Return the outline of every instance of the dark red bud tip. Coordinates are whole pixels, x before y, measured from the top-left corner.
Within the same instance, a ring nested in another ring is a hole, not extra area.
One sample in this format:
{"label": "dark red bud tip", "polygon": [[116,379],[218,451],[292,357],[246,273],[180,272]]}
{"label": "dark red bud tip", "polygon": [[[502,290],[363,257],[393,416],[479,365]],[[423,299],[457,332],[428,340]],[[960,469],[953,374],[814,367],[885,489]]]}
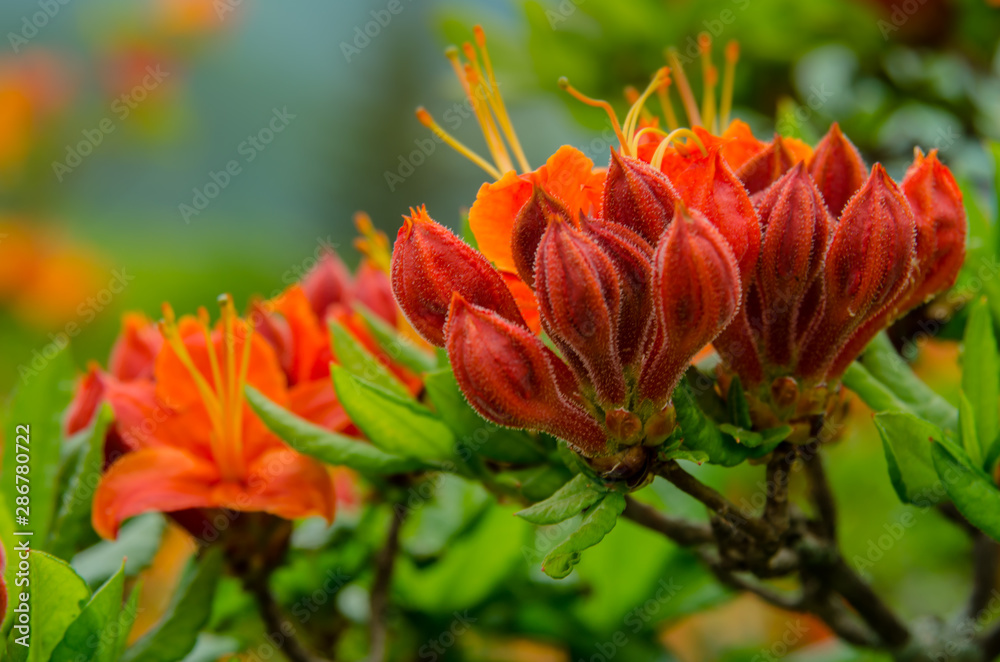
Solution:
{"label": "dark red bud tip", "polygon": [[824,377],[833,359],[855,332],[896,302],[909,285],[915,261],[915,220],[908,201],[880,164],[875,164],[868,180],[848,204],[834,230],[825,261],[826,306],[824,316],[802,353],[799,370],[804,377],[817,378]]}
{"label": "dark red bud tip", "polygon": [[302,280],[301,285],[313,311],[320,319],[324,318],[326,312],[331,305],[338,303],[345,303],[350,295],[351,281],[350,272],[337,255],[332,250],[324,250],[316,266],[311,269]]}
{"label": "dark red bud tip", "polygon": [[620,287],[613,263],[592,239],[560,219],[553,219],[540,242],[536,262],[536,293],[543,326],[557,344],[573,354],[584,370],[602,402],[609,404],[619,404],[625,401],[626,389],[622,368],[616,349],[617,327],[620,312]]}
{"label": "dark red bud tip", "polygon": [[829,210],[835,218],[840,215],[851,198],[866,181],[867,169],[858,150],[841,131],[837,123],[833,123],[828,132],[816,147],[808,163],[808,169],[822,194]]}
{"label": "dark red bud tip", "polygon": [[922,303],[932,296],[952,286],[964,261],[967,229],[967,219],[960,190],[950,170],[942,164],[935,150],[925,157],[920,152],[903,180],[902,189],[914,213],[917,229],[916,239],[917,267],[911,291],[900,306],[901,313]]}
{"label": "dark red bud tip", "polygon": [[516,217],[511,237],[511,247],[513,259],[519,276],[530,287],[534,287],[535,260],[538,246],[550,222],[557,220],[573,225],[574,220],[569,211],[557,200],[540,187],[533,186],[532,195],[524,205]]}
{"label": "dark red bud tip", "polygon": [[598,423],[568,401],[560,391],[556,363],[558,359],[528,330],[503,318],[494,312],[471,304],[457,293],[452,301],[447,327],[447,351],[457,382],[468,401],[484,418],[505,426],[543,430],[566,440],[588,457],[604,454],[606,436]]}
{"label": "dark red bud tip", "polygon": [[674,205],[679,196],[665,175],[642,161],[628,156],[622,156],[613,149],[605,183],[603,208],[605,219],[623,226],[637,233],[652,245],[656,244],[667,224],[673,215]]}
{"label": "dark red bud tip", "polygon": [[400,307],[416,330],[431,344],[443,347],[445,342],[444,328],[453,293],[458,293],[470,303],[494,311],[504,318],[516,324],[525,325],[517,305],[500,274],[483,256],[428,216],[424,207],[406,217],[395,242],[391,265],[392,290]]}
{"label": "dark red bud tip", "polygon": [[695,354],[714,339],[735,317],[742,299],[742,287],[738,264],[731,248],[720,232],[701,214],[678,205],[674,218],[654,254],[653,292],[656,299],[658,332],[662,337],[661,350],[648,358],[642,369],[640,388],[643,396],[655,402],[665,401]]}
{"label": "dark red bud tip", "polygon": [[803,164],[798,163],[765,192],[758,210],[764,230],[764,234],[758,278],[763,340],[769,360],[773,365],[789,365],[799,328],[809,326],[813,319],[800,319],[814,314],[812,308],[802,309],[809,290],[820,273],[832,223],[822,197]]}
{"label": "dark red bud tip", "polygon": [[764,150],[742,165],[736,173],[737,177],[741,180],[751,196],[766,189],[786,172],[795,165],[795,157],[785,144],[781,136],[776,134],[772,143]]}

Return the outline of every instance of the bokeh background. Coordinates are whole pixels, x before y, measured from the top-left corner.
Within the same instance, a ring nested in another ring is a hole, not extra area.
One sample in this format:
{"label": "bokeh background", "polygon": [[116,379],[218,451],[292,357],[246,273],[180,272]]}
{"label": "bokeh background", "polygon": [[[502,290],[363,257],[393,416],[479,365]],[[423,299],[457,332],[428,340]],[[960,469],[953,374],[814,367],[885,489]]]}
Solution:
{"label": "bokeh background", "polygon": [[[575,144],[602,164],[608,145],[591,141],[607,127],[603,115],[561,94],[555,81],[564,74],[581,90],[625,106],[623,88],[644,85],[671,44],[688,53],[702,31],[718,44],[738,39],[743,56],[736,76],[735,111],[764,139],[777,129],[813,142],[837,120],[870,162],[880,160],[901,177],[915,147],[936,148],[970,192],[986,191],[994,173],[983,140],[1000,138],[1000,7],[986,0],[684,0],[398,0],[399,14],[389,14],[387,0],[270,2],[235,0],[6,0],[0,6],[0,393],[6,393],[68,340],[77,365],[105,357],[124,311],[139,308],[155,318],[163,300],[185,313],[230,291],[242,305],[254,294],[271,296],[306,273],[323,247],[333,247],[354,265],[352,214],[364,209],[391,238],[409,206],[426,203],[433,217],[456,228],[485,176],[477,168],[434,140],[412,115],[423,104],[438,118],[464,100],[442,48],[470,38],[472,24],[485,25],[504,96],[531,164],[538,165],[561,144]],[[964,538],[938,515],[900,506],[888,483],[882,451],[867,414],[858,404],[840,446],[830,453],[834,482],[844,500],[842,535],[849,556],[871,561],[870,576],[907,615],[960,605],[968,550]],[[659,636],[679,659],[860,658],[831,644],[819,624],[778,614],[747,598],[731,599],[694,569],[682,581],[685,597],[656,606]],[[578,629],[563,625],[570,650],[532,639],[490,644],[470,638],[470,659],[593,659],[602,636],[628,624],[670,548],[625,523],[581,567],[590,581],[552,589],[573,602]],[[915,366],[947,397],[955,394],[957,347],[944,339],[922,347]],[[735,500],[757,494],[758,469],[748,468],[725,473],[726,488]],[[487,595],[483,604],[525,604],[525,625],[531,622],[530,595]],[[474,121],[463,121],[454,133],[474,148],[482,146]],[[700,617],[687,615],[703,605],[712,607]]]}

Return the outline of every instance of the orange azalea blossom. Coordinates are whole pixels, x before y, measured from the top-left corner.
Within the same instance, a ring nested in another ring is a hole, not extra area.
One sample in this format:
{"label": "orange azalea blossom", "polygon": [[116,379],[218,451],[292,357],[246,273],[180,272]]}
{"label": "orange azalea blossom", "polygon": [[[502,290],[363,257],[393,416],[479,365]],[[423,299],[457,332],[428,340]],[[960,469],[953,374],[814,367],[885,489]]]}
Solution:
{"label": "orange azalea blossom", "polygon": [[[481,254],[432,221],[423,208],[411,212],[397,238],[392,273],[396,299],[417,330],[431,343],[445,346],[462,391],[483,417],[508,425],[545,430],[567,440],[588,458],[614,456],[617,468],[645,461],[635,444],[655,446],[673,426],[670,396],[688,362],[712,341],[723,359],[719,382],[724,394],[735,374],[760,397],[752,400],[786,420],[832,407],[840,375],[873,336],[902,313],[951,285],[964,256],[965,218],[953,177],[934,155],[920,155],[900,187],[877,163],[870,171],[836,124],[815,150],[795,139],[777,136],[769,144],[755,139],[745,124],[729,120],[737,46],[727,46],[721,100],[715,102],[719,76],[711,59],[711,41],[702,38],[703,99],[699,107],[675,51],[642,94],[637,93],[622,123],[609,103],[585,97],[564,79],[559,85],[579,100],[607,111],[619,141],[606,170],[597,170],[581,152],[565,146],[537,171],[528,169],[497,88],[481,28],[475,28],[478,50],[466,43],[464,64],[454,48],[448,52],[486,139],[492,164],[449,136],[420,108],[419,120],[497,180],[482,186],[469,217]],[[680,126],[668,95],[675,85],[691,128]],[[644,107],[654,93],[659,97],[668,131]],[[559,351],[558,356],[524,333],[541,327]]]}
{"label": "orange azalea blossom", "polygon": [[244,388],[249,384],[276,403],[288,405],[286,382],[272,347],[238,316],[228,295],[221,300],[222,319],[211,329],[206,311],[176,320],[172,309],[166,304],[161,329],[164,340],[153,367],[154,398],[141,404],[154,409],[157,402],[170,404],[170,412],[152,432],[137,441],[137,447],[113,462],[102,478],[94,497],[93,526],[102,537],[114,538],[123,520],[146,511],[173,512],[198,508],[227,508],[242,511],[263,511],[288,519],[319,515],[332,522],[336,501],[332,479],[325,466],[292,450],[266,428],[245,403]]}

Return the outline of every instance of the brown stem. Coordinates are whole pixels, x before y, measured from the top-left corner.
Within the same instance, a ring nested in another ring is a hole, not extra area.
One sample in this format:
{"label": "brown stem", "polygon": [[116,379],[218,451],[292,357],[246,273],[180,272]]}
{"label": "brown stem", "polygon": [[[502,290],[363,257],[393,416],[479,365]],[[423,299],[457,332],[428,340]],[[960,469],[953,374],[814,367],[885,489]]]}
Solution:
{"label": "brown stem", "polygon": [[710,527],[706,524],[694,522],[664,514],[652,507],[636,500],[630,496],[626,496],[626,505],[623,515],[641,526],[660,533],[682,546],[691,546],[714,542],[714,537]]}
{"label": "brown stem", "polygon": [[286,657],[292,662],[324,662],[324,658],[315,656],[297,639],[295,626],[286,619],[280,607],[270,592],[268,575],[257,574],[256,576],[249,576],[244,581],[244,586],[253,597],[256,603],[267,632],[276,640],[281,641],[279,647]]}
{"label": "brown stem", "polygon": [[375,575],[371,592],[370,607],[371,618],[369,662],[383,662],[387,651],[387,620],[388,596],[396,558],[399,548],[399,534],[408,510],[401,504],[394,504],[392,517],[386,541],[376,560]]}
{"label": "brown stem", "polygon": [[837,516],[835,500],[825,472],[818,442],[813,442],[800,449],[800,456],[803,460],[809,484],[810,497],[817,511],[817,515],[824,537],[830,541],[836,541],[836,522]]}
{"label": "brown stem", "polygon": [[772,525],[779,534],[786,532],[789,526],[788,491],[789,477],[791,466],[795,451],[789,444],[782,443],[773,453],[766,467],[766,480],[767,498],[764,513],[764,519]]}
{"label": "brown stem", "polygon": [[716,490],[702,483],[679,466],[676,461],[671,460],[663,464],[660,469],[660,475],[680,489],[702,503],[737,528],[761,540],[768,540],[774,537],[774,532],[769,524],[759,519],[743,517],[737,507]]}
{"label": "brown stem", "polygon": [[997,543],[982,532],[978,532],[973,542],[973,587],[967,608],[967,616],[971,619],[977,619],[982,611],[986,609],[994,592],[998,571],[998,548]]}
{"label": "brown stem", "polygon": [[839,593],[858,613],[862,618],[879,636],[882,641],[890,648],[902,647],[910,638],[909,629],[891,610],[862,578],[853,571],[842,558],[838,558],[829,569],[828,579],[832,588]]}

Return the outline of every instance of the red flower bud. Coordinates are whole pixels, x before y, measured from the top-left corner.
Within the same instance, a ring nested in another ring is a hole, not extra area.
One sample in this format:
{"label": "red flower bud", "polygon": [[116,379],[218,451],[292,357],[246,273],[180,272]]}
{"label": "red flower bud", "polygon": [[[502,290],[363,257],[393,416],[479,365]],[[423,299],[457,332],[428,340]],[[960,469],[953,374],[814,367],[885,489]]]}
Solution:
{"label": "red flower bud", "polygon": [[916,245],[917,263],[913,289],[900,306],[901,313],[922,303],[929,297],[952,286],[964,261],[967,223],[961,192],[949,169],[942,164],[933,149],[927,157],[918,152],[914,163],[904,177],[901,186],[914,214],[917,227]]}
{"label": "red flower bud", "polygon": [[764,150],[753,157],[739,168],[736,173],[737,177],[741,180],[751,196],[766,189],[775,182],[796,163],[794,154],[788,149],[780,135],[776,134],[772,143]]}
{"label": "red flower bud", "polygon": [[351,279],[350,272],[337,255],[331,250],[326,249],[323,253],[318,262],[306,275],[301,282],[301,286],[315,315],[320,319],[324,319],[326,312],[331,305],[346,302],[350,295]]}
{"label": "red flower bud", "polygon": [[395,326],[397,322],[397,306],[393,296],[391,283],[387,274],[369,259],[363,259],[357,271],[353,288],[353,298],[385,321]]}
{"label": "red flower bud", "polygon": [[608,256],[614,265],[620,289],[620,313],[618,321],[617,346],[621,365],[631,365],[639,356],[639,351],[653,320],[653,300],[650,295],[653,249],[640,235],[620,225],[608,221],[594,220],[584,220],[583,229]]}
{"label": "red flower bud", "polygon": [[453,292],[459,293],[470,303],[493,311],[516,324],[525,324],[517,305],[499,272],[491,266],[484,257],[427,215],[425,208],[421,207],[406,218],[397,236],[393,252],[391,266],[392,289],[398,303],[412,325],[431,344],[443,347],[445,342],[444,328]]}
{"label": "red flower bud", "polygon": [[659,350],[646,358],[640,378],[640,393],[657,404],[664,402],[695,354],[714,339],[732,321],[740,306],[742,289],[739,268],[730,246],[719,230],[701,214],[678,205],[673,219],[657,248],[654,257],[653,290],[658,323]]}
{"label": "red flower bud", "polygon": [[535,263],[538,246],[550,222],[555,218],[573,225],[574,220],[567,209],[557,200],[540,187],[533,186],[532,195],[524,205],[516,217],[511,237],[511,251],[518,275],[529,287],[534,287],[534,279]]}
{"label": "red flower bud", "polygon": [[696,151],[684,159],[685,166],[670,174],[670,179],[686,205],[691,209],[700,212],[716,227],[729,244],[738,264],[744,288],[749,287],[756,269],[760,251],[761,234],[760,223],[746,189],[723,158],[719,146],[709,148],[707,156]]}
{"label": "red flower bud", "polygon": [[655,245],[673,214],[677,194],[667,177],[644,162],[629,156],[623,156],[612,150],[604,191],[604,219],[623,226],[639,234],[651,245]]}
{"label": "red flower bud", "polygon": [[[519,325],[511,323],[494,312],[471,304],[456,292],[452,302],[447,327],[447,351],[458,383],[469,402],[483,417],[501,425],[543,430],[566,440],[585,455],[594,456],[604,452],[606,437],[598,423],[568,401],[560,391],[559,384],[567,379],[565,365],[528,330]],[[560,368],[564,375],[558,376]]]}
{"label": "red flower bud", "polygon": [[861,156],[857,149],[841,131],[837,123],[833,123],[828,132],[816,147],[808,163],[809,172],[820,190],[830,212],[835,218],[840,216],[851,197],[859,190],[866,180],[867,169]]}
{"label": "red flower bud", "polygon": [[799,327],[812,321],[800,319],[801,304],[813,282],[820,273],[832,222],[821,194],[800,162],[765,192],[758,208],[764,234],[758,277],[758,289],[761,301],[764,347],[770,363],[777,365],[789,365],[793,357],[793,347],[797,344]]}
{"label": "red flower bud", "polygon": [[541,240],[536,261],[536,291],[543,327],[564,353],[572,353],[583,368],[586,376],[594,386],[600,400],[606,403],[623,403],[626,393],[626,386],[616,347],[617,326],[620,308],[620,287],[613,263],[594,241],[559,218],[553,218]]}
{"label": "red flower bud", "polygon": [[876,163],[868,180],[847,206],[835,228],[825,260],[826,307],[822,322],[817,325],[800,358],[799,374],[818,379],[826,376],[832,362],[854,332],[871,318],[880,314],[909,285],[915,257],[915,219],[906,198],[881,165]]}

